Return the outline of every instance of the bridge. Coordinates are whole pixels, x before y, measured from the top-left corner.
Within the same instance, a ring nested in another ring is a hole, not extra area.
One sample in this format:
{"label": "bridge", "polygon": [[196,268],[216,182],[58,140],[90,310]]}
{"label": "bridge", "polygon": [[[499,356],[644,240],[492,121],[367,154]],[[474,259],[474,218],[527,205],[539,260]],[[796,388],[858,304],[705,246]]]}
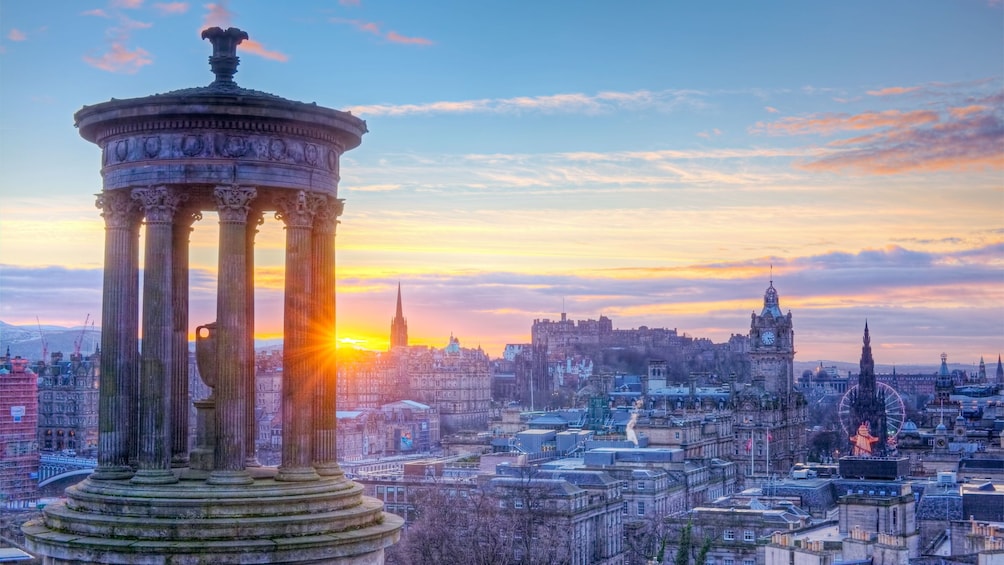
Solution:
{"label": "bridge", "polygon": [[65,478],[81,475],[85,476],[91,473],[97,465],[97,458],[72,457],[55,454],[42,454],[40,458],[38,487],[41,487]]}

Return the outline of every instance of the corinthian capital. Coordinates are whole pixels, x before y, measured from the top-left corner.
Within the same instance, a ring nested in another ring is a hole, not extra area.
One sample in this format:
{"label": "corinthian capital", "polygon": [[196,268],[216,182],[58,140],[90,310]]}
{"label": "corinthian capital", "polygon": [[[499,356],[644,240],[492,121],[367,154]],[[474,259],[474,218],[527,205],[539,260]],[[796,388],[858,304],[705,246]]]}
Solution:
{"label": "corinthian capital", "polygon": [[187,199],[187,195],[181,194],[164,186],[154,186],[156,187],[138,188],[131,190],[131,198],[137,202],[145,215],[147,224],[154,223],[171,223],[179,205]]}
{"label": "corinthian capital", "polygon": [[113,191],[104,191],[96,195],[96,207],[101,210],[101,215],[105,220],[107,228],[118,229],[130,228],[136,225],[140,216],[138,207],[132,200],[128,191],[115,190]]}
{"label": "corinthian capital", "polygon": [[322,199],[314,219],[314,230],[323,233],[334,233],[339,222],[337,218],[341,215],[344,208],[344,199],[339,199],[328,197],[320,197]]}
{"label": "corinthian capital", "polygon": [[220,221],[224,223],[246,223],[252,200],[257,196],[257,191],[254,187],[244,186],[219,186],[214,189],[214,195],[218,208]]}
{"label": "corinthian capital", "polygon": [[310,228],[313,224],[314,219],[319,207],[323,205],[325,197],[313,194],[300,190],[294,195],[276,197],[275,202],[277,209],[275,213],[275,218],[283,222],[289,227]]}

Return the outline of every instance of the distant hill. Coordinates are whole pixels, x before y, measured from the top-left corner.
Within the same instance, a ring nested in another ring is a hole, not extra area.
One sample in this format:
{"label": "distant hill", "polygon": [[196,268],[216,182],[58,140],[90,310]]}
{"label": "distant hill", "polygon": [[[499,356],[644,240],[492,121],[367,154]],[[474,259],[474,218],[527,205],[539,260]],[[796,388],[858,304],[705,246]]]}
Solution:
{"label": "distant hill", "polygon": [[48,352],[62,352],[67,360],[75,348],[75,342],[81,340],[81,352],[85,354],[93,353],[100,340],[100,328],[79,326],[75,327],[66,327],[50,325],[41,325],[41,333],[38,325],[30,326],[21,326],[13,325],[0,321],[0,353],[6,353],[9,346],[11,356],[18,356],[34,361],[41,360],[43,348],[41,336],[44,336]]}

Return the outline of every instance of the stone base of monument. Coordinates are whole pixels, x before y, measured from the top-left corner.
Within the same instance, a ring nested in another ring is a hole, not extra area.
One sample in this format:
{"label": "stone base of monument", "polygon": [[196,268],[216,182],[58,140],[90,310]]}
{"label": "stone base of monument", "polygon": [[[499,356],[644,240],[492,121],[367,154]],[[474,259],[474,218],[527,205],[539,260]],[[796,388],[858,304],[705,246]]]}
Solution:
{"label": "stone base of monument", "polygon": [[397,541],[404,521],[398,516],[383,512],[382,502],[362,495],[362,487],[341,477],[308,482],[287,483],[261,477],[248,486],[221,486],[186,480],[166,485],[137,485],[125,480],[87,480],[66,490],[67,501],[45,506],[42,518],[24,525],[29,550],[43,556],[45,565],[89,563],[118,564],[241,564],[248,563],[345,564],[350,565],[383,564],[384,549]]}

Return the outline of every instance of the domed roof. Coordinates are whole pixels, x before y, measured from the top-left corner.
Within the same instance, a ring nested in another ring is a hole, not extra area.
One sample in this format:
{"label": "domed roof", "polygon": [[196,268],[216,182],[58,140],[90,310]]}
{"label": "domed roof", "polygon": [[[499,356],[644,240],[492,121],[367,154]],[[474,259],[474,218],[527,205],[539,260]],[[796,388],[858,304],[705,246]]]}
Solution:
{"label": "domed roof", "polygon": [[906,432],[918,432],[918,427],[912,420],[908,420],[904,423],[901,431],[905,433]]}
{"label": "domed roof", "polygon": [[943,423],[939,423],[937,427],[936,428],[936,432],[943,432],[947,431],[947,427]]}

